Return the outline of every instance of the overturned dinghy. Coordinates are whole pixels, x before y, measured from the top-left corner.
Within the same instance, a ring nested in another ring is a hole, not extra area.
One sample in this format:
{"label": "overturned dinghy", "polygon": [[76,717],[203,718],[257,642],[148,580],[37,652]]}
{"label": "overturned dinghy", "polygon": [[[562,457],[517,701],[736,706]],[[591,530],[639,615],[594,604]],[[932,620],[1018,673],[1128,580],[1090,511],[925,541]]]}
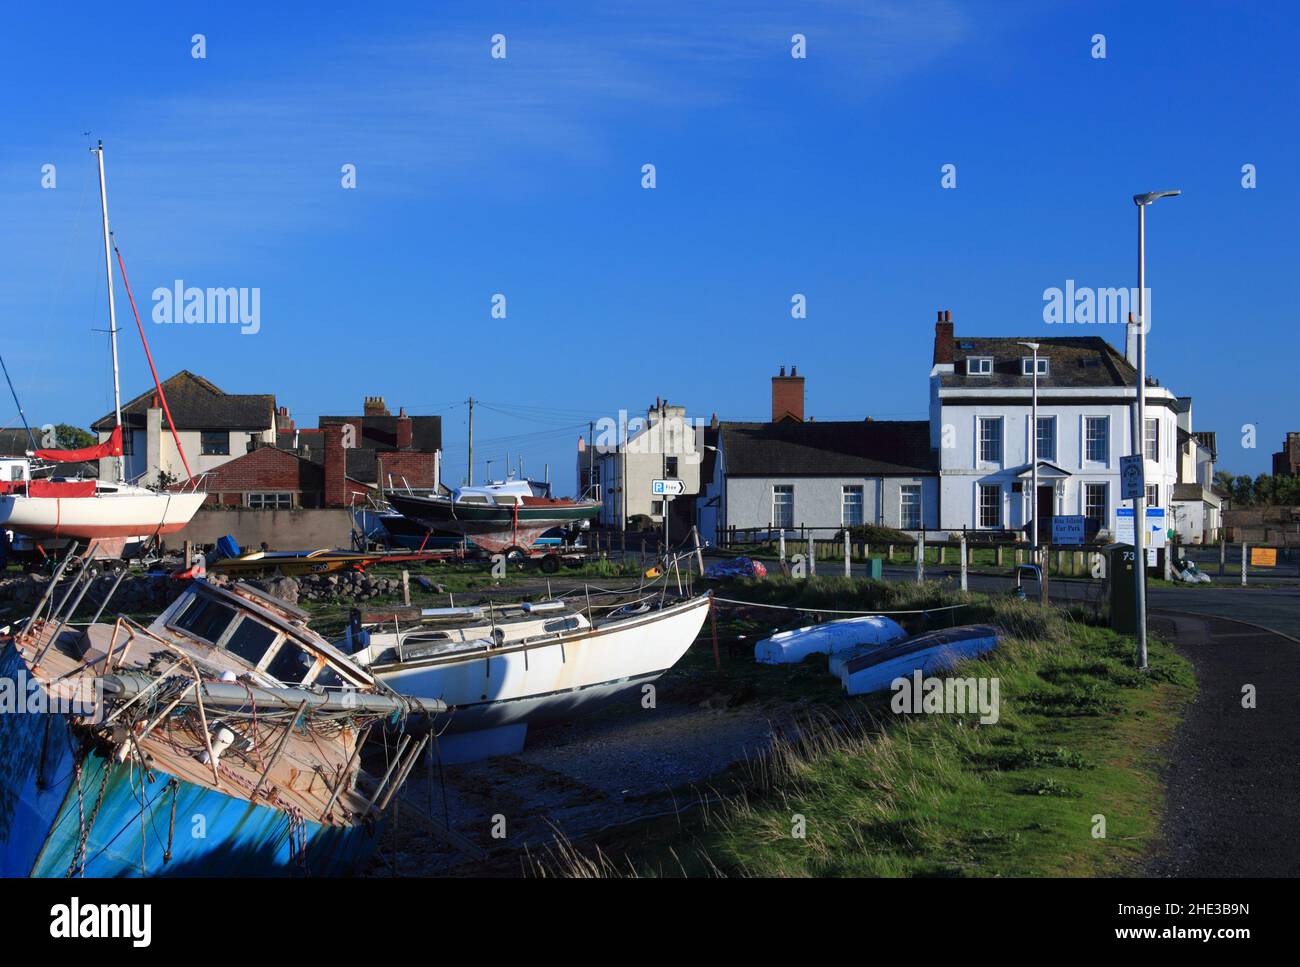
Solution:
{"label": "overturned dinghy", "polygon": [[968,659],[978,657],[997,647],[1001,630],[992,625],[969,625],[925,633],[890,645],[869,647],[842,657],[839,676],[847,695],[867,694],[887,688],[897,678],[910,676],[918,671],[925,675],[945,671]]}
{"label": "overturned dinghy", "polygon": [[862,646],[878,645],[900,640],[906,637],[906,632],[898,623],[887,617],[874,615],[829,622],[777,633],[755,644],[755,661],[761,663],[774,664],[799,663],[811,654],[835,654]]}

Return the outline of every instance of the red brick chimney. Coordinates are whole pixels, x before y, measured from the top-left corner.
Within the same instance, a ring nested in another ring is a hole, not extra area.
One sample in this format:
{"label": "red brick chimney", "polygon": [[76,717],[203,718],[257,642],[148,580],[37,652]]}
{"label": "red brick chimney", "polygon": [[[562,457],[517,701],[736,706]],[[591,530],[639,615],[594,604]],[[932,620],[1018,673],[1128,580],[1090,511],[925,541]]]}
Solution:
{"label": "red brick chimney", "polygon": [[341,507],[347,505],[346,468],[346,452],[342,445],[343,425],[331,423],[324,426],[324,483],[323,504],[327,507]]}
{"label": "red brick chimney", "polygon": [[413,434],[412,420],[406,413],[404,407],[399,409],[399,414],[396,423],[396,448],[401,449],[408,449],[412,446]]}
{"label": "red brick chimney", "polygon": [[933,359],[933,364],[952,364],[954,360],[954,328],[949,310],[939,310],[935,328]]}
{"label": "red brick chimney", "polygon": [[772,377],[772,422],[779,422],[786,419],[791,419],[797,422],[804,422],[804,377],[798,376],[795,366],[791,367],[789,376],[785,375],[785,366],[781,366],[779,375]]}

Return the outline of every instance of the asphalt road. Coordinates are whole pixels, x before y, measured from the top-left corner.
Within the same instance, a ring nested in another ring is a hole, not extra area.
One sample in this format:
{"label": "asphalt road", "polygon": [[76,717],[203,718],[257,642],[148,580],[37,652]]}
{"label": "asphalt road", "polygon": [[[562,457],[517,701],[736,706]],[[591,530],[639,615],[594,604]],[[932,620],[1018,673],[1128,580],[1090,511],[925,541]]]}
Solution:
{"label": "asphalt road", "polygon": [[[1294,695],[1300,687],[1300,642],[1223,619],[1188,613],[1154,612],[1151,623],[1154,630],[1170,636],[1194,665],[1200,689],[1176,734],[1165,774],[1168,792],[1163,846],[1149,863],[1147,874],[1166,877],[1295,876],[1300,873],[1300,841],[1294,834],[1300,797],[1300,718],[1295,715]],[[1254,708],[1242,704],[1245,690],[1254,691]],[[1222,602],[1235,611],[1247,602]],[[1276,620],[1271,606],[1262,618]]]}

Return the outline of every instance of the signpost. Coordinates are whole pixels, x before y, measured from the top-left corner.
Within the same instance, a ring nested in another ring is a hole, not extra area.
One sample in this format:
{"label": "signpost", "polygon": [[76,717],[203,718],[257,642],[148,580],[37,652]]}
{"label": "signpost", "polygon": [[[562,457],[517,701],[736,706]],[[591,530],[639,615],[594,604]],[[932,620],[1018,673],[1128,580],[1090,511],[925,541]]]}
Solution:
{"label": "signpost", "polygon": [[1121,500],[1129,500],[1145,496],[1143,457],[1138,455],[1120,457],[1121,491]]}
{"label": "signpost", "polygon": [[662,497],[662,506],[664,530],[664,552],[666,556],[670,553],[669,544],[669,502],[672,497],[685,494],[685,482],[679,479],[652,479],[652,495]]}

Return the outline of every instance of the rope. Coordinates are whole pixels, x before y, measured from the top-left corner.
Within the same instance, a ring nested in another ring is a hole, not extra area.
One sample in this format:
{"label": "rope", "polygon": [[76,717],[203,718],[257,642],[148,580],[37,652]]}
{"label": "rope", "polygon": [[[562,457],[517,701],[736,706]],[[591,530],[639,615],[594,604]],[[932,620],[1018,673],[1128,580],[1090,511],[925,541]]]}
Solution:
{"label": "rope", "polygon": [[117,257],[124,284],[155,384],[165,414],[176,446],[186,470],[189,481],[193,482],[194,478],[178,436],[154,363],[127,278],[120,250],[114,243],[114,251]]}
{"label": "rope", "polygon": [[800,607],[762,603],[717,597],[712,600],[719,603],[806,613],[839,614],[862,616],[927,614],[973,606],[967,603],[929,608],[905,610],[880,610],[856,611],[815,607]]}

